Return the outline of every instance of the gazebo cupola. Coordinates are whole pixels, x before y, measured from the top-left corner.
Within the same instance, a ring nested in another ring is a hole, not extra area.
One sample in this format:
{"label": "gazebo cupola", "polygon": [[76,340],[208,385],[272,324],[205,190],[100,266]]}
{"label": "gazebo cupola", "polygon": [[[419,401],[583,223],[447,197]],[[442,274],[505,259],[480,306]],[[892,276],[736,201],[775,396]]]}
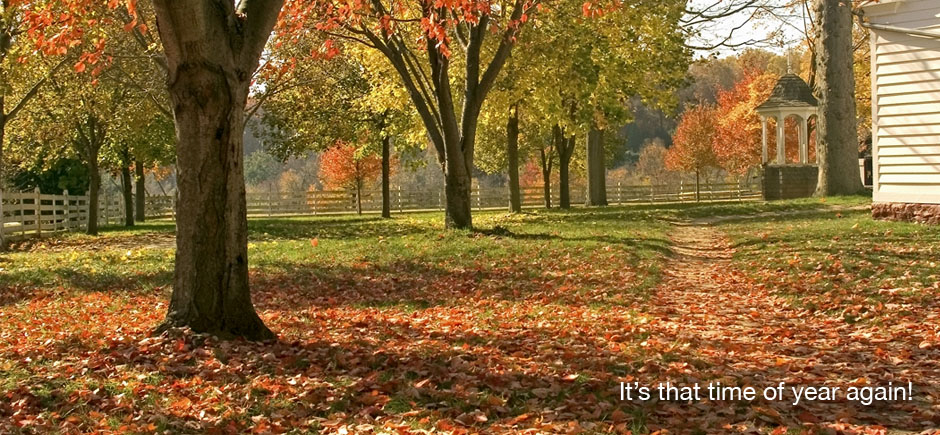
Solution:
{"label": "gazebo cupola", "polygon": [[808,164],[809,155],[808,142],[808,121],[811,116],[817,115],[818,102],[808,84],[800,77],[792,73],[788,73],[780,78],[768,100],[755,109],[761,117],[763,138],[762,143],[762,163],[766,165],[769,161],[768,150],[768,122],[770,118],[774,118],[776,123],[777,153],[775,165],[786,165],[785,132],[786,119],[791,116],[796,117],[799,130],[799,155],[801,164]]}

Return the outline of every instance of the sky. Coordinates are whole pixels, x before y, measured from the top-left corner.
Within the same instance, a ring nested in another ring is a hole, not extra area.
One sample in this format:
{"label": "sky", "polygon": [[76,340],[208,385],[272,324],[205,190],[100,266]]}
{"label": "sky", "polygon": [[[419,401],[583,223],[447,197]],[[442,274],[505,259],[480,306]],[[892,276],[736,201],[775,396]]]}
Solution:
{"label": "sky", "polygon": [[[795,11],[776,10],[772,13],[759,11],[757,18],[751,18],[755,11],[752,9],[717,21],[697,26],[701,32],[701,36],[692,42],[696,45],[712,45],[730,36],[729,45],[747,44],[740,47],[725,47],[709,50],[696,50],[696,57],[706,57],[714,55],[722,57],[738,53],[749,47],[756,47],[782,53],[789,48],[798,46],[803,39],[803,18],[799,10]],[[729,4],[740,2],[745,0],[690,0],[689,9],[700,10],[711,7],[710,11],[717,11]],[[779,5],[784,0],[765,0],[769,5]]]}

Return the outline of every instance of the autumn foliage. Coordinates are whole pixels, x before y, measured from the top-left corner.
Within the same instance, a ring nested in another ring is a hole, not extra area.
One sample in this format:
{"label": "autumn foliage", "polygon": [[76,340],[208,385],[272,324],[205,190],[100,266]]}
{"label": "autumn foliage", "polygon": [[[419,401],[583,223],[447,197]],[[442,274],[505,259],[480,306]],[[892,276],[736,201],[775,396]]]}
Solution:
{"label": "autumn foliage", "polygon": [[755,109],[770,96],[778,77],[774,74],[757,70],[749,70],[744,73],[744,77],[731,88],[720,92],[715,113],[715,135],[713,139],[714,153],[723,168],[732,173],[743,173],[748,169],[761,163],[762,130],[760,117]]}
{"label": "autumn foliage", "polygon": [[[674,151],[670,149],[671,158],[667,158],[667,166],[674,170],[694,171],[698,168],[711,167],[722,169],[732,174],[745,174],[749,169],[761,164],[762,134],[761,118],[756,110],[771,94],[779,76],[771,72],[752,67],[745,70],[741,79],[728,89],[721,90],[718,94],[716,106],[699,107],[686,111],[683,115],[676,133]],[[796,119],[791,117],[785,120],[786,157],[788,162],[799,162],[799,131]],[[768,155],[771,160],[775,159],[777,146],[775,120],[771,118],[768,122]],[[810,123],[809,146],[809,161],[815,161],[815,133]]]}
{"label": "autumn foliage", "polygon": [[689,171],[698,173],[708,168],[718,167],[718,161],[713,150],[713,144],[716,133],[716,107],[707,105],[702,105],[697,107],[687,110],[680,121],[674,136],[674,144],[669,150],[666,156],[666,167],[671,170],[682,171]]}
{"label": "autumn foliage", "polygon": [[332,189],[350,189],[361,190],[371,183],[376,182],[381,172],[381,158],[373,154],[364,154],[359,148],[354,145],[340,142],[327,150],[321,155],[320,177],[325,186]]}

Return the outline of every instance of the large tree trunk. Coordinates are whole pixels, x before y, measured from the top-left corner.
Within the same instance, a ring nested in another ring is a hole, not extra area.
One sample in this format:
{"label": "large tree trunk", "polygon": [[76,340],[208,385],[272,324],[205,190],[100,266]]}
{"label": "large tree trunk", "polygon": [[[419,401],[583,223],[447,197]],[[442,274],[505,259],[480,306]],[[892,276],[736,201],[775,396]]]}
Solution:
{"label": "large tree trunk", "polygon": [[858,152],[856,106],[854,94],[855,88],[851,4],[843,0],[816,0],[816,8],[820,32],[817,51],[817,85],[820,96],[820,107],[817,130],[817,155],[819,166],[819,174],[816,195],[821,196],[853,194],[863,191],[858,162]]}
{"label": "large tree trunk", "polygon": [[188,327],[197,332],[259,340],[274,338],[274,334],[262,323],[251,302],[248,277],[246,200],[243,167],[244,114],[252,76],[284,0],[242,0],[236,12],[233,2],[201,0],[154,0],[159,32],[167,58],[169,90],[174,110],[177,138],[178,197],[176,220],[177,224],[177,245],[173,294],[165,323],[160,327]]}
{"label": "large tree trunk", "polygon": [[125,219],[125,227],[134,227],[134,213],[133,190],[131,171],[129,165],[129,161],[125,161],[122,165],[121,169],[122,181],[122,189],[124,205]]}
{"label": "large tree trunk", "polygon": [[[471,192],[472,180],[468,171],[462,164],[462,159],[448,159],[447,165],[449,170],[445,171],[445,224],[446,228],[468,229],[472,228],[471,202],[472,196]],[[459,164],[453,160],[461,160]]]}
{"label": "large tree trunk", "polygon": [[5,172],[4,161],[4,154],[3,154],[5,143],[5,129],[7,121],[4,110],[4,98],[0,95],[0,190],[5,186],[4,181]]}
{"label": "large tree trunk", "polygon": [[136,218],[138,222],[144,222],[146,219],[146,188],[145,184],[146,180],[143,163],[139,161],[135,161],[135,182],[136,192],[135,196],[136,210]]}
{"label": "large tree trunk", "polygon": [[[0,96],[0,192],[4,191],[5,185],[4,178],[5,174],[4,169],[3,151],[5,136],[6,119],[4,110],[4,100],[2,96]],[[3,228],[2,203],[0,203],[0,252],[5,250],[5,244]],[[3,200],[2,195],[0,195],[0,201]]]}
{"label": "large tree trunk", "polygon": [[521,213],[522,209],[520,188],[519,181],[519,154],[518,149],[519,127],[518,106],[513,106],[510,110],[510,114],[507,126],[507,151],[510,205],[510,212],[515,213]]}
{"label": "large tree trunk", "polygon": [[606,171],[603,134],[603,131],[598,129],[591,129],[588,135],[587,144],[587,152],[588,192],[586,206],[604,206],[608,205],[606,191]]}
{"label": "large tree trunk", "polygon": [[86,228],[86,234],[91,235],[98,235],[98,229],[99,202],[100,180],[100,175],[97,160],[92,160],[85,163],[89,173],[88,208]]}
{"label": "large tree trunk", "polygon": [[390,157],[391,139],[387,134],[383,135],[382,144],[382,218],[391,218],[390,199]]}

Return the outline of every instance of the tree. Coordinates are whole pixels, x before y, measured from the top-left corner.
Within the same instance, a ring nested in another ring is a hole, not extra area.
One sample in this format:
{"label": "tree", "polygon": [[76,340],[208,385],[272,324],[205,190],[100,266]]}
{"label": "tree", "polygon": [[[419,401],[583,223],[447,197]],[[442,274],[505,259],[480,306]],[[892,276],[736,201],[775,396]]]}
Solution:
{"label": "tree", "polygon": [[667,173],[666,162],[667,150],[661,140],[654,140],[649,142],[641,149],[636,166],[636,173],[640,176],[645,178],[652,184],[658,184],[663,182]]}
{"label": "tree", "polygon": [[[61,15],[75,19],[70,10],[55,2],[48,4],[35,4],[31,2],[6,0],[0,6],[0,187],[4,179],[3,154],[7,127],[40,92],[50,76],[60,70],[65,63],[69,48],[81,42],[79,38],[68,38],[76,43],[69,45],[51,44],[42,40],[34,41],[27,36],[31,33],[37,33],[34,27],[35,23]],[[4,246],[1,238],[0,246]]]}
{"label": "tree", "polygon": [[666,157],[666,165],[668,169],[694,172],[696,179],[696,200],[700,199],[700,190],[699,185],[700,175],[705,169],[718,167],[718,161],[713,151],[712,145],[715,137],[715,121],[716,115],[714,106],[702,105],[688,110],[684,113],[675,133],[673,146],[668,150]]}
{"label": "tree", "polygon": [[382,172],[382,159],[373,154],[365,154],[362,150],[351,144],[338,143],[321,154],[320,178],[328,188],[351,189],[355,191],[357,206],[357,213],[362,215],[362,205],[361,201],[362,191],[368,184],[374,182]]}
{"label": "tree", "polygon": [[853,62],[853,38],[852,33],[853,19],[850,2],[843,0],[816,0],[815,9],[819,22],[819,31],[816,66],[820,108],[817,129],[819,176],[816,193],[820,196],[854,194],[863,191],[859,172],[856,121],[855,80]]}
{"label": "tree", "polygon": [[[476,133],[483,104],[512,50],[522,26],[535,11],[537,2],[519,0],[498,4],[456,3],[398,2],[391,8],[379,0],[372,0],[351,6],[347,2],[327,1],[319,5],[317,27],[335,37],[357,42],[382,54],[400,77],[436,151],[445,176],[445,221],[447,228],[472,228],[470,191]],[[303,0],[294,0],[289,3],[289,10],[309,10]],[[493,33],[499,35],[495,48],[490,44],[488,36]]]}
{"label": "tree", "polygon": [[[318,50],[320,42],[316,37],[290,44],[274,43],[259,76],[259,82],[265,90],[256,96],[264,135],[270,139],[266,145],[281,159],[327,149],[339,141],[353,143],[372,148],[383,156],[383,178],[382,189],[383,217],[391,217],[390,200],[391,148],[393,135],[397,136],[396,145],[400,149],[412,145],[402,137],[414,122],[404,112],[402,104],[407,98],[400,86],[387,78],[395,73],[369,57],[369,53],[353,47],[342,57],[319,52],[314,56],[306,56],[308,52]],[[338,44],[331,50],[337,50]]]}
{"label": "tree", "polygon": [[507,139],[507,146],[506,150],[508,164],[509,192],[509,208],[512,213],[522,213],[522,205],[519,178],[519,106],[515,105],[510,107],[510,112],[506,127]]}
{"label": "tree", "polygon": [[761,152],[762,130],[760,116],[755,109],[769,97],[778,78],[776,74],[751,69],[743,73],[743,77],[729,89],[719,91],[715,113],[715,132],[713,144],[714,152],[722,168],[731,173],[740,174],[761,163]]}
{"label": "tree", "polygon": [[268,191],[275,186],[275,178],[279,174],[280,166],[278,160],[266,151],[259,150],[252,153],[245,158],[244,165],[244,176],[246,183],[250,186],[258,186],[268,182]]}
{"label": "tree", "polygon": [[[258,339],[274,338],[274,334],[264,325],[252,306],[248,284],[247,251],[247,225],[242,155],[245,110],[252,80],[264,48],[282,8],[283,0],[241,0],[237,3],[223,0],[154,0],[153,5],[164,55],[160,58],[166,67],[171,105],[176,126],[178,183],[177,244],[173,292],[166,320],[160,328],[187,326],[198,332]],[[106,7],[112,9],[124,6],[130,19],[123,27],[129,31],[146,32],[133,0],[101,2],[75,0],[49,3],[69,8],[63,12],[40,4],[17,2],[34,6],[29,35],[43,49],[60,51],[83,39],[94,39],[93,47],[81,55],[74,67],[79,73],[102,62],[107,38],[95,38],[96,30],[105,25],[105,21],[81,19],[80,12]]]}
{"label": "tree", "polygon": [[544,203],[546,209],[552,208],[552,197],[551,184],[552,168],[558,156],[556,146],[560,141],[553,128],[553,133],[551,138],[545,141],[545,145],[539,149],[539,160],[542,178]]}
{"label": "tree", "polygon": [[252,339],[269,339],[275,337],[257,315],[251,302],[248,280],[247,217],[243,168],[243,141],[246,107],[253,76],[283,4],[283,0],[242,0],[237,3],[220,0],[153,0],[158,27],[166,58],[169,87],[177,133],[178,203],[176,215],[177,243],[173,291],[166,320],[161,328],[187,326],[196,331]]}

